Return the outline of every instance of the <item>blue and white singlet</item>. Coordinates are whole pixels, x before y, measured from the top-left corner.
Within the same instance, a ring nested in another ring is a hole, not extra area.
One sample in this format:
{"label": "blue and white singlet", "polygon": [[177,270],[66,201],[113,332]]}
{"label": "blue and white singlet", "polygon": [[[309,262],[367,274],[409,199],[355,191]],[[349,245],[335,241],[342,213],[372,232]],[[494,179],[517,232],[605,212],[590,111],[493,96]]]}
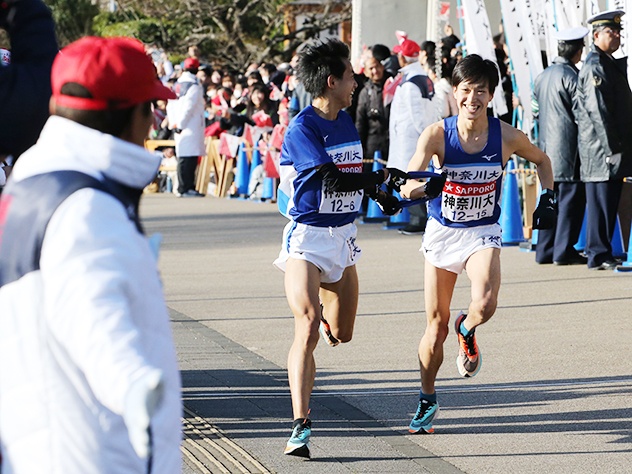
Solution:
{"label": "blue and white singlet", "polygon": [[364,191],[338,192],[326,191],[321,175],[316,168],[330,162],[334,163],[340,171],[347,173],[361,173],[363,153],[358,133],[350,116],[345,111],[340,111],[336,120],[327,120],[317,115],[312,106],[307,106],[291,122],[285,135],[282,147],[280,161],[280,181],[277,200],[280,212],[296,222],[321,227],[336,227],[345,225],[354,221],[360,208]]}
{"label": "blue and white singlet", "polygon": [[442,171],[447,172],[447,180],[441,195],[428,202],[428,216],[449,227],[473,227],[498,223],[500,213],[499,203],[502,189],[503,170],[502,155],[502,142],[500,121],[493,117],[488,117],[489,130],[487,144],[481,152],[474,154],[469,154],[464,151],[459,140],[457,125],[458,115],[444,119],[444,132],[445,151]]}

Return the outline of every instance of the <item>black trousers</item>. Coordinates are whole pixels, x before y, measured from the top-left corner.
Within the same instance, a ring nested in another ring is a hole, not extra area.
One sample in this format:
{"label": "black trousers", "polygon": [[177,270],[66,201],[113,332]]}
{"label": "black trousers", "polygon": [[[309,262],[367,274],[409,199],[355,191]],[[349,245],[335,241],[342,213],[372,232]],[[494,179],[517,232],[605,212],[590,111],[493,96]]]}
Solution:
{"label": "black trousers", "polygon": [[536,262],[541,263],[562,262],[571,260],[578,255],[574,247],[578,240],[581,232],[586,205],[586,197],[585,184],[581,182],[554,182],[554,188],[557,194],[558,210],[556,224],[552,229],[538,230],[538,239],[536,247]]}
{"label": "black trousers", "polygon": [[613,259],[611,243],[616,223],[617,213],[623,183],[621,179],[602,182],[585,182],[586,189],[587,211],[586,254],[588,258],[588,267],[596,267],[608,260]]}
{"label": "black trousers", "polygon": [[195,173],[198,161],[198,156],[184,156],[182,157],[178,157],[177,168],[178,182],[178,193],[183,194],[188,191],[195,189]]}

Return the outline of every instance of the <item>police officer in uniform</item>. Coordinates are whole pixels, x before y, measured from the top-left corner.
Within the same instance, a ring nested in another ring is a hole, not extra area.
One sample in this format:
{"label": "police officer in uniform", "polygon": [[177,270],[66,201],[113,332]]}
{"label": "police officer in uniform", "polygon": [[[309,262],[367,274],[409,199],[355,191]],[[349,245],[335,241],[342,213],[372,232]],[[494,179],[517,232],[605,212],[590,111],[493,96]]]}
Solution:
{"label": "police officer in uniform", "polygon": [[581,178],[586,184],[587,214],[587,231],[585,252],[588,258],[588,268],[597,270],[614,269],[620,262],[613,257],[611,244],[624,177],[632,175],[632,134],[629,127],[632,122],[632,95],[627,78],[627,58],[615,59],[612,54],[620,48],[621,17],[625,13],[620,10],[611,10],[596,15],[586,20],[592,27],[593,45],[578,76],[578,111],[579,147],[581,166]]}
{"label": "police officer in uniform", "polygon": [[556,37],[558,44],[558,58],[535,79],[534,93],[538,111],[539,123],[539,146],[551,159],[554,175],[554,183],[558,206],[557,224],[553,228],[540,230],[536,250],[536,262],[542,264],[553,262],[558,265],[586,264],[588,260],[573,248],[580,235],[586,204],[585,187],[579,176],[578,133],[576,121],[578,70],[576,64],[580,61],[584,45],[584,38],[590,31],[584,27],[577,27],[558,31]]}

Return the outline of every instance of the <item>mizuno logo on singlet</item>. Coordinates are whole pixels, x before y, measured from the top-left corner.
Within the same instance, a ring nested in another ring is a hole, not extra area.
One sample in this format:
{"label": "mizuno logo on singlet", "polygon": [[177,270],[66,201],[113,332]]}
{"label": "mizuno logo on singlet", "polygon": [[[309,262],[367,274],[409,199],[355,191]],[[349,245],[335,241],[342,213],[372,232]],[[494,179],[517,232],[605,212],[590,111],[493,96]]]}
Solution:
{"label": "mizuno logo on singlet", "polygon": [[493,157],[497,156],[497,153],[496,153],[492,155],[482,155],[482,158],[487,159],[485,160],[490,161]]}

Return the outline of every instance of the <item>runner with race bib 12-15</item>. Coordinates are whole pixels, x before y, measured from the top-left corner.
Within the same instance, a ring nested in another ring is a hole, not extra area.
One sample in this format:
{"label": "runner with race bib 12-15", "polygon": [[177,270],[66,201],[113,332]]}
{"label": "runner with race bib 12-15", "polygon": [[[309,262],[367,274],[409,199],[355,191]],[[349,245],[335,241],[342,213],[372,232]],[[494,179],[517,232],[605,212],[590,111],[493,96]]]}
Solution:
{"label": "runner with race bib 12-15", "polygon": [[[525,134],[493,117],[488,117],[487,109],[498,81],[498,70],[493,62],[471,53],[457,64],[452,77],[453,89],[459,112],[457,116],[449,117],[426,128],[419,139],[415,153],[408,166],[409,174],[432,166],[447,178],[437,197],[428,201],[428,221],[422,245],[425,262],[424,288],[427,325],[418,350],[421,379],[420,400],[408,430],[412,433],[432,433],[434,420],[439,410],[435,390],[436,377],[443,360],[443,345],[449,332],[450,303],[458,275],[464,270],[471,282],[471,301],[466,312],[462,311],[456,317],[455,326],[459,347],[456,363],[460,376],[473,377],[481,367],[482,359],[474,336],[475,328],[489,320],[496,310],[500,281],[501,228],[499,224],[503,169],[514,153],[536,164],[543,191],[533,217],[534,229],[550,228],[554,223],[556,208],[550,159],[531,143]],[[421,182],[410,180],[401,187],[401,196],[408,199],[428,197]]]}

